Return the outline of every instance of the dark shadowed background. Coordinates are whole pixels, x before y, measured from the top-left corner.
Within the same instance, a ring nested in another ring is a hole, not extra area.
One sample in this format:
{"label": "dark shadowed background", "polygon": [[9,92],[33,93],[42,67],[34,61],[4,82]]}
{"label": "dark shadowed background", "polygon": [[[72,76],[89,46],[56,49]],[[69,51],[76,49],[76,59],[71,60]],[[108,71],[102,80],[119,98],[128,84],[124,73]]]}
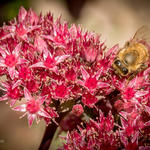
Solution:
{"label": "dark shadowed background", "polygon": [[[62,15],[62,20],[66,20],[71,23],[81,24],[82,27],[95,32],[102,35],[102,40],[106,41],[106,44],[108,48],[112,47],[115,44],[119,43],[122,47],[124,43],[131,38],[137,29],[141,26],[146,24],[149,25],[150,23],[150,0],[0,0],[0,25],[2,26],[4,21],[6,22],[16,16],[18,12],[20,6],[23,6],[27,9],[31,7],[36,13],[40,13],[45,14],[50,11],[52,12],[55,18]],[[23,114],[14,112],[4,102],[0,102],[0,150],[37,150],[43,135],[45,126],[44,122],[42,120],[38,125],[34,124],[31,129],[28,126],[26,117],[22,119],[18,118]],[[54,146],[51,150],[55,150]]]}

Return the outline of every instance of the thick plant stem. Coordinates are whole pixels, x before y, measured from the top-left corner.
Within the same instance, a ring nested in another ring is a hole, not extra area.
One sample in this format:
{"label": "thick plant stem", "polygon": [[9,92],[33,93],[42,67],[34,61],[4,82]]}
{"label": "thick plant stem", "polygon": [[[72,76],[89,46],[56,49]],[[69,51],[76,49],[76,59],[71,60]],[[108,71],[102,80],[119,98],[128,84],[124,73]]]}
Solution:
{"label": "thick plant stem", "polygon": [[[48,150],[51,144],[53,138],[58,126],[57,127],[56,123],[53,122],[46,127],[44,135],[41,143],[38,150]],[[63,119],[66,114],[67,113],[63,113],[58,116],[60,117],[56,119],[56,122],[59,124],[62,119]]]}
{"label": "thick plant stem", "polygon": [[39,150],[48,150],[49,148],[54,135],[57,128],[57,125],[54,123],[52,123],[46,127],[44,135],[42,141],[40,145]]}

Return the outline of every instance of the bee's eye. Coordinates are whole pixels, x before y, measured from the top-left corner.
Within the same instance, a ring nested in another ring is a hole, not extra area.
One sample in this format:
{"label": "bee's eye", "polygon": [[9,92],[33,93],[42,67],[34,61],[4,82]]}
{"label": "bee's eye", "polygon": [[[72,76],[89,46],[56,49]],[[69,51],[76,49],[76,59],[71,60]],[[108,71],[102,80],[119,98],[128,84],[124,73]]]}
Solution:
{"label": "bee's eye", "polygon": [[124,67],[121,69],[124,75],[126,75],[128,73],[128,69]]}
{"label": "bee's eye", "polygon": [[122,65],[120,60],[117,60],[113,63],[117,66],[121,66]]}

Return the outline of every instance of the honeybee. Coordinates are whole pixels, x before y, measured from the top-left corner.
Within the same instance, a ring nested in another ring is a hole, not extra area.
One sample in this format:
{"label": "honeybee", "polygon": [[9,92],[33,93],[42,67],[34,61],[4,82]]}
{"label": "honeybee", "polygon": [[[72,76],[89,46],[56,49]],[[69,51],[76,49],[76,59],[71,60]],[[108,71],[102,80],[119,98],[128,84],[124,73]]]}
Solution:
{"label": "honeybee", "polygon": [[115,70],[115,72],[121,76],[128,76],[129,74],[129,79],[131,75],[132,76],[134,77],[137,73],[147,68],[147,64],[149,60],[150,56],[150,29],[146,26],[142,26],[142,27],[138,29],[134,36],[131,40],[127,42],[123,48],[119,50],[114,61],[112,65]]}

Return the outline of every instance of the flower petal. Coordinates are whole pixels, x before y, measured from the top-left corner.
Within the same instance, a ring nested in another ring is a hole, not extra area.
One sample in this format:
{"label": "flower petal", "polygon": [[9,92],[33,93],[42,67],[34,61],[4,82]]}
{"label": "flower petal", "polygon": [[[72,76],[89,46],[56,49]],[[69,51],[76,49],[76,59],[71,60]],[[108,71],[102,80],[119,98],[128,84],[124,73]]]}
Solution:
{"label": "flower petal", "polygon": [[136,98],[144,96],[150,92],[147,91],[137,91],[135,94],[135,96]]}
{"label": "flower petal", "polygon": [[43,104],[46,99],[47,99],[48,95],[44,95],[46,96],[39,97],[38,100],[41,106]]}
{"label": "flower petal", "polygon": [[19,58],[17,64],[21,64],[29,62],[25,59]]}
{"label": "flower petal", "polygon": [[136,140],[137,140],[139,135],[139,131],[138,131],[134,133],[135,134],[131,136],[133,136],[131,140],[133,144]]}
{"label": "flower petal", "polygon": [[43,62],[39,62],[37,63],[32,65],[28,68],[40,67],[46,68]]}
{"label": "flower petal", "polygon": [[150,116],[150,107],[146,106],[145,105],[145,109],[149,114]]}
{"label": "flower petal", "polygon": [[5,60],[6,57],[6,53],[4,48],[0,47],[0,53]]}
{"label": "flower petal", "polygon": [[12,87],[12,89],[13,89],[19,86],[22,82],[23,81],[19,80],[17,82],[16,81]]}
{"label": "flower petal", "polygon": [[77,80],[77,84],[81,85],[85,87],[84,82],[80,80]]}
{"label": "flower petal", "polygon": [[0,63],[5,64],[5,59],[4,58],[0,56]]}
{"label": "flower petal", "polygon": [[41,53],[45,50],[43,49],[48,49],[47,46],[46,42],[39,36],[36,36],[34,43],[35,48],[37,48]]}
{"label": "flower petal", "polygon": [[12,53],[13,54],[17,57],[19,56],[19,52],[21,49],[22,43],[19,43],[15,48]]}
{"label": "flower petal", "polygon": [[1,91],[5,91],[6,93],[7,89],[6,89],[0,84],[0,89]]}
{"label": "flower petal", "polygon": [[107,83],[103,82],[98,82],[98,88],[105,88],[111,86]]}
{"label": "flower petal", "polygon": [[119,135],[120,133],[120,139],[122,143],[123,143],[125,147],[128,145],[128,140],[126,136],[122,133],[120,131]]}
{"label": "flower petal", "polygon": [[61,55],[63,56],[59,56],[55,57],[56,63],[57,64],[58,64],[68,58],[70,55]]}
{"label": "flower petal", "polygon": [[15,67],[8,67],[8,71],[11,78],[13,80],[17,73],[15,69]]}
{"label": "flower petal", "polygon": [[81,72],[84,80],[86,80],[90,77],[89,73],[85,70],[83,66],[81,66]]}
{"label": "flower petal", "polygon": [[6,65],[4,63],[0,62],[0,67],[6,67]]}
{"label": "flower petal", "polygon": [[9,87],[8,83],[4,82],[1,82],[1,85],[6,89],[8,89],[10,86]]}
{"label": "flower petal", "polygon": [[25,99],[29,100],[32,99],[32,95],[31,94],[26,87],[25,89],[24,87],[24,91]]}
{"label": "flower petal", "polygon": [[100,67],[102,68],[98,70],[95,76],[97,80],[98,80],[103,70],[103,67]]}
{"label": "flower petal", "polygon": [[14,106],[15,102],[16,104],[17,99],[11,99],[10,102],[10,107]]}
{"label": "flower petal", "polygon": [[49,55],[52,59],[52,54],[46,49],[44,49],[43,53],[43,57],[45,61]]}
{"label": "flower petal", "polygon": [[0,101],[4,101],[9,99],[8,98],[7,93],[5,96],[4,94],[1,98],[0,96]]}
{"label": "flower petal", "polygon": [[15,111],[25,112],[26,110],[26,104],[21,104],[23,105],[20,105],[14,108],[11,109]]}
{"label": "flower petal", "polygon": [[0,38],[0,40],[3,40],[8,38],[13,37],[14,34],[12,33],[8,33],[10,34],[4,35],[4,36]]}
{"label": "flower petal", "polygon": [[19,9],[18,20],[21,24],[24,20],[27,14],[27,12],[24,7],[22,7]]}
{"label": "flower petal", "polygon": [[32,126],[34,119],[35,121],[36,115],[35,114],[28,114],[28,123],[31,128],[31,124]]}
{"label": "flower petal", "polygon": [[113,54],[114,56],[114,52],[116,54],[117,53],[119,49],[119,45],[117,44],[115,45],[110,49],[106,52],[106,57],[107,57]]}
{"label": "flower petal", "polygon": [[150,121],[149,121],[145,123],[145,126],[150,126]]}
{"label": "flower petal", "polygon": [[49,40],[54,41],[54,37],[53,37],[50,35],[42,35],[42,37]]}
{"label": "flower petal", "polygon": [[38,115],[43,117],[50,118],[51,118],[49,114],[45,111],[44,110],[40,110],[39,112],[38,110]]}
{"label": "flower petal", "polygon": [[46,68],[52,71],[57,74],[58,74],[58,71],[57,66],[52,67],[54,68],[48,68],[48,67]]}
{"label": "flower petal", "polygon": [[28,31],[27,33],[40,28],[42,27],[40,25],[36,25],[34,26],[29,26]]}

